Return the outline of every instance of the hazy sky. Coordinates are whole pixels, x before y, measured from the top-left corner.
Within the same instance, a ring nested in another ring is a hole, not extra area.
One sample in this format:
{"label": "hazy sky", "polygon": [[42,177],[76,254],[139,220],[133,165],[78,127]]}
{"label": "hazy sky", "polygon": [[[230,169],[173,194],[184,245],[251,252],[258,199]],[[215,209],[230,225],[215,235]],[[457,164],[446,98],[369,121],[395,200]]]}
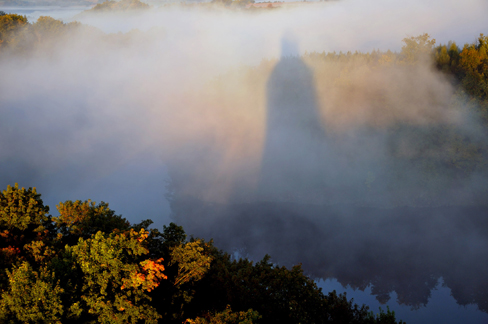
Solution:
{"label": "hazy sky", "polygon": [[[4,58],[0,62],[2,71],[0,101],[3,114],[0,164],[3,169],[0,180],[4,187],[17,181],[24,186],[37,186],[53,210],[55,203],[68,199],[88,199],[108,201],[115,210],[133,221],[149,217],[161,224],[168,220],[168,210],[165,200],[165,160],[174,153],[175,141],[187,143],[204,132],[207,137],[214,128],[221,132],[216,138],[225,137],[226,130],[217,125],[230,116],[236,120],[241,117],[220,112],[215,119],[212,110],[201,109],[201,87],[213,78],[242,64],[255,65],[263,59],[279,58],[282,54],[282,42],[284,38],[292,39],[299,52],[311,51],[400,50],[402,38],[427,33],[442,43],[453,40],[460,44],[474,41],[479,33],[488,30],[488,3],[482,0],[456,1],[410,1],[406,3],[387,1],[360,1],[347,0],[328,2],[318,6],[306,6],[249,15],[245,13],[190,10],[155,10],[146,14],[76,18],[84,23],[95,26],[108,33],[125,32],[136,28],[146,33],[135,33],[124,48],[73,37],[72,42],[54,49],[51,57],[33,58],[26,61]],[[244,114],[248,121],[254,117]]]}

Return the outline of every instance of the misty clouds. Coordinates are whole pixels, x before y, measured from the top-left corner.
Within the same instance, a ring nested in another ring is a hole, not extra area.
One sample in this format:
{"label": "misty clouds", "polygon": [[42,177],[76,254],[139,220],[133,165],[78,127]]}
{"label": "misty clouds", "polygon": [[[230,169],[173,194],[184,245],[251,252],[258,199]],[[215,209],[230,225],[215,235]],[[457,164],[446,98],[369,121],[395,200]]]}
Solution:
{"label": "misty clouds", "polygon": [[[50,199],[107,199],[101,192],[98,198],[89,196],[90,191],[100,187],[100,179],[107,179],[140,160],[151,161],[138,174],[150,174],[147,167],[160,175],[161,186],[153,185],[150,176],[134,190],[137,198],[141,191],[157,192],[157,200],[164,195],[165,165],[181,164],[181,173],[187,174],[188,192],[205,192],[210,200],[227,195],[241,185],[245,188],[240,199],[247,199],[258,185],[262,154],[265,146],[268,80],[277,61],[271,61],[256,80],[225,79],[229,72],[244,64],[256,65],[263,59],[280,58],[283,38],[290,37],[298,51],[335,51],[385,49],[400,50],[402,38],[427,32],[439,42],[457,41],[459,45],[472,41],[486,26],[484,16],[487,4],[482,0],[459,3],[431,2],[427,4],[419,1],[403,6],[386,1],[371,3],[364,1],[340,1],[314,6],[293,8],[253,14],[231,12],[170,9],[156,9],[146,15],[82,17],[81,22],[95,26],[108,33],[138,29],[119,37],[122,41],[98,34],[86,35],[73,34],[62,43],[46,45],[50,49],[28,58],[3,57],[0,63],[1,142],[2,184],[17,182],[24,186],[37,186],[42,194]],[[361,91],[354,93],[328,93],[317,78],[315,92],[317,103],[327,129],[333,129],[335,121],[345,121],[341,105],[361,108]],[[351,140],[341,142],[353,149],[366,143],[354,143],[362,136],[349,135],[359,131],[353,126],[368,120],[371,109],[356,111],[352,129],[347,133]],[[427,71],[422,78],[440,85],[433,90],[443,100],[451,90],[440,77]],[[400,71],[397,77],[381,78],[375,87],[388,89],[389,84],[403,78]],[[381,156],[384,145],[381,135],[367,144]],[[224,78],[225,87],[214,87],[215,77]],[[114,208],[132,220],[147,217],[127,214]],[[419,76],[414,74],[404,82],[411,85]],[[417,88],[405,91],[405,103]],[[420,101],[421,113],[432,106]],[[331,165],[342,165],[344,161],[329,159]],[[357,88],[368,86],[357,77]],[[445,120],[458,118],[447,112]],[[361,181],[370,172],[361,170]],[[75,197],[67,192],[80,192],[81,197]],[[332,75],[335,67],[316,67],[329,69]],[[357,161],[367,161],[360,156],[356,156]],[[120,185],[111,188],[115,194]],[[129,172],[119,176],[130,178]],[[353,183],[359,178],[352,176]]]}

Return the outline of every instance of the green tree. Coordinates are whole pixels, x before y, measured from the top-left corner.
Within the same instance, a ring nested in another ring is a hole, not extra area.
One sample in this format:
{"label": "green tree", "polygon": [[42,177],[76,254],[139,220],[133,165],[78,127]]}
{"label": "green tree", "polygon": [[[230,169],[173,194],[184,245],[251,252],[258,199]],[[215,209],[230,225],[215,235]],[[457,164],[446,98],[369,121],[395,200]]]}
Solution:
{"label": "green tree", "polygon": [[27,189],[23,188],[19,188],[17,183],[14,187],[8,186],[0,195],[0,227],[4,233],[6,231],[21,233],[30,232],[37,233],[42,232],[45,228],[46,223],[50,220],[47,214],[49,211],[49,207],[44,206],[39,193],[38,195],[35,188],[31,188]]}
{"label": "green tree", "polygon": [[204,247],[205,243],[201,240],[197,240],[179,245],[174,247],[171,253],[171,258],[170,265],[176,264],[178,268],[178,272],[174,282],[175,286],[179,287],[193,280],[197,281],[201,280],[209,269],[212,260],[212,256],[204,254]]}
{"label": "green tree", "polygon": [[[163,233],[157,238],[162,240],[161,245],[157,248],[161,255],[166,261],[166,271],[165,272],[168,277],[151,295],[155,300],[159,300],[158,306],[158,311],[163,315],[164,321],[173,321],[176,323],[180,323],[192,315],[186,315],[191,308],[190,304],[195,294],[198,284],[206,275],[211,265],[213,258],[210,252],[211,243],[206,243],[202,240],[191,239],[189,243],[186,240],[186,235],[182,227],[172,223],[163,227]],[[157,246],[153,244],[150,246]]]}
{"label": "green tree", "polygon": [[[55,271],[61,275],[60,279],[66,287],[71,287],[72,291],[66,291],[65,297],[66,305],[71,305],[67,314],[67,319],[87,319],[92,318],[104,323],[136,323],[141,320],[154,324],[160,316],[150,304],[151,298],[146,294],[157,287],[162,279],[166,279],[163,270],[162,259],[153,260],[142,257],[149,252],[143,247],[143,242],[147,237],[147,233],[144,229],[138,233],[131,229],[127,232],[106,234],[99,232],[86,240],[81,238],[76,246],[67,246],[64,253],[60,258],[53,260],[53,268],[59,270],[70,269],[70,271]],[[78,277],[73,277],[73,273],[78,273]]]}
{"label": "green tree", "polygon": [[35,241],[39,242],[37,246],[45,244],[40,241],[49,241],[50,231],[52,228],[49,214],[49,207],[45,206],[35,188],[20,188],[16,183],[14,187],[8,186],[0,195],[0,288],[4,287],[6,278],[4,271],[15,265],[19,265],[22,261],[32,261],[36,259],[34,250],[24,247],[34,247]]}
{"label": "green tree", "polygon": [[28,262],[24,261],[19,267],[15,266],[11,271],[7,271],[9,282],[9,289],[4,291],[1,296],[0,305],[0,321],[12,323],[61,323],[60,319],[64,311],[61,302],[61,295],[63,291],[56,279],[53,272],[43,268],[39,271],[34,271]]}
{"label": "green tree", "polygon": [[56,206],[60,216],[53,217],[53,221],[59,233],[58,236],[62,242],[62,246],[67,245],[73,245],[77,243],[79,238],[86,239],[100,231],[104,233],[110,233],[114,231],[127,231],[130,227],[130,223],[120,215],[116,215],[114,211],[109,208],[109,204],[104,202],[97,204],[89,200],[83,202],[78,200],[76,201],[67,201]]}

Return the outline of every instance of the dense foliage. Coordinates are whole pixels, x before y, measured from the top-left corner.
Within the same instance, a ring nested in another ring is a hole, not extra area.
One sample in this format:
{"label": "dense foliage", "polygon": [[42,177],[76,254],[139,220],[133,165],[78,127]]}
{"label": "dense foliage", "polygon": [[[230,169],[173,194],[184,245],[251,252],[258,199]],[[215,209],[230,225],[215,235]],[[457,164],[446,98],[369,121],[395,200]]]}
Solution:
{"label": "dense foliage", "polygon": [[488,49],[488,36],[481,34],[474,44],[465,44],[462,49],[454,42],[435,46],[436,41],[426,34],[415,37],[410,37],[403,39],[404,45],[400,53],[375,51],[368,53],[355,52],[339,53],[334,52],[310,53],[304,56],[314,59],[333,62],[350,63],[349,67],[358,69],[365,65],[372,66],[412,66],[422,61],[429,63],[432,62],[433,66],[447,75],[455,85],[459,87],[458,96],[467,95],[472,106],[478,109],[487,126],[488,124]]}
{"label": "dense foliage", "polygon": [[132,225],[109,209],[106,203],[68,201],[57,205],[59,216],[52,217],[35,189],[18,188],[10,186],[0,194],[0,261],[2,266],[0,312],[0,321],[7,323],[60,323],[64,322],[87,323],[158,323],[340,323],[395,323],[394,313],[390,312],[375,315],[365,306],[358,306],[344,296],[335,293],[323,294],[313,281],[304,275],[300,265],[289,269],[273,264],[268,256],[256,263],[245,259],[235,259],[209,242],[192,238],[188,241],[182,228],[171,222],[161,233],[156,229],[148,229],[152,222],[148,220]]}
{"label": "dense foliage", "polygon": [[65,24],[61,21],[48,16],[41,16],[36,22],[32,24],[28,22],[26,16],[14,14],[4,14],[0,16],[0,53],[5,53],[24,54],[31,53],[37,48],[42,46],[47,47],[52,46],[54,42],[58,42],[65,38],[68,32],[73,31],[82,25],[76,22]]}

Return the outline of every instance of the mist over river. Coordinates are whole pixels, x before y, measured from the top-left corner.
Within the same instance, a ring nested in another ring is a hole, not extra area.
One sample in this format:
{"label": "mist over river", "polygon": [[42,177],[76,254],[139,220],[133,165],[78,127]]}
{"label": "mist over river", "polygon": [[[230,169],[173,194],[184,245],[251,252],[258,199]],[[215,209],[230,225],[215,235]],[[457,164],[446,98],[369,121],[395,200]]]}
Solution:
{"label": "mist over river", "polygon": [[[268,253],[274,263],[289,267],[297,264],[326,291],[334,289],[370,306],[372,311],[387,305],[409,323],[488,323],[488,206],[487,133],[481,106],[460,88],[464,83],[447,74],[453,63],[440,70],[422,50],[446,43],[446,53],[459,58],[464,44],[476,42],[480,33],[488,33],[487,1],[469,0],[462,3],[413,0],[408,5],[384,1],[345,0],[252,11],[177,5],[132,12],[82,13],[87,7],[19,7],[0,10],[27,16],[34,36],[30,40],[35,46],[0,53],[0,186],[14,185],[37,188],[52,215],[57,215],[56,204],[69,200],[104,201],[133,224],[151,218],[158,229],[172,221],[183,226],[187,234],[213,240],[217,248],[258,261]],[[63,20],[68,31],[42,38],[35,24],[41,15]]]}

